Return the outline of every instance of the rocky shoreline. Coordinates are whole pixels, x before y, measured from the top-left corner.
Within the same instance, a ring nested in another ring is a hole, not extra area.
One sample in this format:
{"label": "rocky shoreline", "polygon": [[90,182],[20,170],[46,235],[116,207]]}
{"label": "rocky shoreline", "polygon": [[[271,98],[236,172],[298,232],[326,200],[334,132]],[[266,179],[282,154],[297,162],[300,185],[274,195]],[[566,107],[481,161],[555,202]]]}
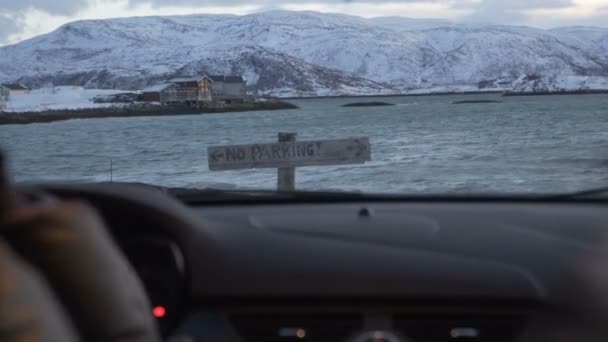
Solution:
{"label": "rocky shoreline", "polygon": [[388,94],[366,95],[347,95],[325,96],[286,97],[281,98],[287,100],[316,99],[347,98],[379,98],[402,97],[425,97],[455,95],[499,95],[507,97],[514,96],[535,96],[558,95],[589,95],[608,94],[608,89],[581,89],[577,90],[545,91],[514,91],[510,90],[468,91],[437,92],[423,93],[400,93]]}
{"label": "rocky shoreline", "polygon": [[502,103],[502,101],[492,100],[464,100],[462,101],[456,101],[451,103],[454,104],[477,104],[496,103]]}
{"label": "rocky shoreline", "polygon": [[288,102],[276,100],[271,101],[258,102],[230,105],[220,108],[206,108],[202,109],[185,106],[165,106],[140,104],[121,107],[93,108],[70,110],[51,110],[39,112],[0,112],[0,125],[19,124],[45,123],[75,119],[109,118],[120,117],[170,116],[189,115],[253,111],[281,110],[284,109],[297,109],[298,107]]}
{"label": "rocky shoreline", "polygon": [[507,91],[502,95],[506,97],[525,96],[540,96],[563,95],[595,95],[608,94],[608,90],[598,89],[583,89],[579,90],[569,90],[547,91],[533,91],[531,92],[527,91],[523,92],[517,91]]}
{"label": "rocky shoreline", "polygon": [[366,107],[385,106],[394,106],[395,104],[383,102],[376,101],[372,102],[361,102],[349,103],[341,106],[344,107]]}

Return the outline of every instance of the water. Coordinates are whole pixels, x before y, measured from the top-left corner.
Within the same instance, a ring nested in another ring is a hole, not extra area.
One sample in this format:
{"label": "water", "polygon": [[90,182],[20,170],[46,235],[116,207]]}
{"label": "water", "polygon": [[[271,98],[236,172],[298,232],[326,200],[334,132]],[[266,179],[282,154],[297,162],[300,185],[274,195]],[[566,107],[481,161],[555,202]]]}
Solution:
{"label": "water", "polygon": [[[238,187],[272,189],[276,186],[276,170],[259,170],[212,172],[208,171],[206,149],[210,145],[222,145],[276,142],[278,132],[298,132],[298,140],[308,140],[370,136],[373,162],[363,165],[300,168],[297,172],[297,188],[302,189],[339,189],[381,192],[560,192],[608,185],[608,96],[552,96],[503,98],[497,95],[392,97],[379,100],[398,104],[392,107],[340,108],[342,104],[363,100],[354,98],[293,100],[302,109],[294,110],[188,116],[75,120],[45,124],[0,126],[0,144],[11,155],[13,172],[18,180],[65,180],[106,181],[110,179],[110,161],[112,161],[114,181],[135,181],[171,186],[202,187]],[[468,104],[455,105],[451,102],[471,99],[500,100],[504,103]]]}

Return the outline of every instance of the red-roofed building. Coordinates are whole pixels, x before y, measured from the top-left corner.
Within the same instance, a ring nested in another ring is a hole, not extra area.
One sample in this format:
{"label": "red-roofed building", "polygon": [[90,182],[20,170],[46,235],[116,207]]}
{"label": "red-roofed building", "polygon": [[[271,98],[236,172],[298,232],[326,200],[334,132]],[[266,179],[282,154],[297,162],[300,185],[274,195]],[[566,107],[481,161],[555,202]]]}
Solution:
{"label": "red-roofed building", "polygon": [[169,102],[171,96],[170,91],[176,89],[177,89],[177,85],[173,83],[160,83],[162,84],[157,84],[149,87],[142,90],[143,97],[143,101],[148,102],[158,102],[165,103]]}
{"label": "red-roofed building", "polygon": [[211,102],[213,99],[212,92],[212,88],[213,80],[206,75],[202,76],[197,76],[177,77],[169,80],[166,82],[176,84],[178,88],[178,90],[182,90],[182,92],[189,90],[194,92],[195,99],[193,100],[196,102]]}

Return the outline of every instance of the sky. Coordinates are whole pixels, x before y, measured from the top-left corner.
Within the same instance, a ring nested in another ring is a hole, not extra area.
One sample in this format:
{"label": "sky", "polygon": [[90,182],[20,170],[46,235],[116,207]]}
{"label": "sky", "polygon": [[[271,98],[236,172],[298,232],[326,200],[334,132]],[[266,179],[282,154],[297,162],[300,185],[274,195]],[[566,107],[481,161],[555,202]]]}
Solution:
{"label": "sky", "polygon": [[397,16],[415,18],[433,18],[446,19],[456,22],[469,22],[495,24],[524,25],[545,28],[578,25],[590,25],[608,27],[608,0],[0,0],[0,46],[11,44],[52,31],[64,24],[74,20],[157,15],[176,15],[200,13],[226,13],[242,15],[273,9],[302,10],[350,14],[364,17]]}

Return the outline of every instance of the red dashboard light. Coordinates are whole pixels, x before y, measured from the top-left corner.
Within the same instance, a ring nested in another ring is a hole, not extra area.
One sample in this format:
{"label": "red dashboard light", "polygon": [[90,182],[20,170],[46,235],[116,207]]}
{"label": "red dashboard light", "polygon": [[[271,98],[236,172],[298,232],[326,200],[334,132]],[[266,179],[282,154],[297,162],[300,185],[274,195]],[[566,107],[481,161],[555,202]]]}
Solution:
{"label": "red dashboard light", "polygon": [[166,308],[163,306],[155,306],[152,311],[154,317],[159,318],[163,318],[166,314]]}

